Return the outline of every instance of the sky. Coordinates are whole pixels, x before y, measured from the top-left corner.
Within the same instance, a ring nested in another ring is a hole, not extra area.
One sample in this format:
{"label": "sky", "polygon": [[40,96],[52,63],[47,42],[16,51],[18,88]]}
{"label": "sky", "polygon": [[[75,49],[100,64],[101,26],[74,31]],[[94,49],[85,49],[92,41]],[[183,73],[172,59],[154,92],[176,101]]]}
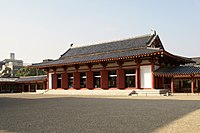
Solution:
{"label": "sky", "polygon": [[26,63],[38,63],[45,59],[58,59],[68,48],[72,42],[74,47],[93,44],[138,36],[151,33],[151,29],[156,30],[166,50],[174,54],[187,57],[196,57],[200,56],[200,44],[199,40],[200,36],[200,0],[121,0],[0,0],[0,60],[8,58],[11,52],[16,53],[16,59],[22,59]]}

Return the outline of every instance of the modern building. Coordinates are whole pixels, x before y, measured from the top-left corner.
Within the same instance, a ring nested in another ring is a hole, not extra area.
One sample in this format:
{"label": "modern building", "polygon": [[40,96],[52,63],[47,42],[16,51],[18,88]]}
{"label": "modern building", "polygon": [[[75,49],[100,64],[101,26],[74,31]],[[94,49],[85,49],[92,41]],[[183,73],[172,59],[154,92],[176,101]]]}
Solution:
{"label": "modern building", "polygon": [[70,48],[56,60],[43,62],[29,66],[41,69],[43,69],[48,72],[47,79],[48,84],[47,89],[50,90],[98,90],[129,90],[129,92],[137,92],[147,90],[156,91],[165,89],[169,89],[173,92],[200,92],[200,84],[199,80],[200,76],[200,68],[193,66],[185,66],[185,64],[195,63],[189,58],[178,56],[166,51],[158,35],[154,31],[154,33],[122,40],[115,41],[79,47]]}
{"label": "modern building", "polygon": [[20,69],[24,67],[23,64],[23,60],[19,60],[15,59],[15,55],[14,53],[10,53],[10,59],[4,59],[4,60],[0,62],[0,77],[16,77],[16,72]]}
{"label": "modern building", "polygon": [[7,93],[14,92],[12,93],[23,92],[34,92],[42,90],[46,90],[45,89],[47,85],[46,84],[47,76],[45,75],[35,76],[21,77],[17,77],[16,74],[18,70],[24,67],[24,65],[23,60],[19,60],[15,59],[15,55],[14,53],[10,53],[10,59],[4,59],[4,60],[0,62],[0,93]]}

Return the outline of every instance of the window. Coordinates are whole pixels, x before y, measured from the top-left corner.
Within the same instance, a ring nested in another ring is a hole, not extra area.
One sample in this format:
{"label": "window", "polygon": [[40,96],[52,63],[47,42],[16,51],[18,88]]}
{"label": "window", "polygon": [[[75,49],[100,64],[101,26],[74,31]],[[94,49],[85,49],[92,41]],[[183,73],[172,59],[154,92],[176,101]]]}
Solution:
{"label": "window", "polygon": [[116,70],[111,70],[113,71],[109,71],[109,88],[115,88],[116,86],[116,79],[117,75],[116,74]]}
{"label": "window", "polygon": [[61,88],[61,81],[62,79],[61,74],[57,74],[57,88]]}
{"label": "window", "polygon": [[35,92],[36,85],[34,84],[30,84],[30,92]]}
{"label": "window", "polygon": [[86,88],[86,73],[84,72],[85,73],[80,73],[80,77],[81,75],[80,80],[80,87],[82,88]]}
{"label": "window", "polygon": [[184,79],[183,82],[183,87],[186,88],[191,88],[191,80],[187,79]]}
{"label": "window", "polygon": [[100,71],[96,72],[94,72],[94,88],[100,88],[100,80],[101,78]]}
{"label": "window", "polygon": [[37,85],[37,89],[40,90],[44,90],[45,89],[43,85],[43,83],[38,83]]}
{"label": "window", "polygon": [[125,76],[126,88],[133,87],[135,87],[135,69],[128,69],[130,70],[125,70]]}
{"label": "window", "polygon": [[68,88],[73,88],[73,73],[69,73],[68,76]]}

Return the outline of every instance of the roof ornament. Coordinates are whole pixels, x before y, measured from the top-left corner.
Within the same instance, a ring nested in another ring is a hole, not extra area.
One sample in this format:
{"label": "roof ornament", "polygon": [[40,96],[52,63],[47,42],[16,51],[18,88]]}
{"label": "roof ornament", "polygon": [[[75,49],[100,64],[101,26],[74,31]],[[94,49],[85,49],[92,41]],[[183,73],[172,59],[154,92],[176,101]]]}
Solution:
{"label": "roof ornament", "polygon": [[72,42],[70,45],[70,49],[73,45],[73,44]]}
{"label": "roof ornament", "polygon": [[62,58],[70,49],[71,51],[71,49],[73,45],[73,43],[71,43],[69,49],[63,54],[62,54],[60,58]]}
{"label": "roof ornament", "polygon": [[151,35],[155,35],[154,36],[156,35],[156,30],[152,29],[151,30]]}
{"label": "roof ornament", "polygon": [[149,47],[151,44],[151,42],[156,35],[156,31],[153,29],[151,29],[151,35],[150,33],[151,36],[146,43]]}

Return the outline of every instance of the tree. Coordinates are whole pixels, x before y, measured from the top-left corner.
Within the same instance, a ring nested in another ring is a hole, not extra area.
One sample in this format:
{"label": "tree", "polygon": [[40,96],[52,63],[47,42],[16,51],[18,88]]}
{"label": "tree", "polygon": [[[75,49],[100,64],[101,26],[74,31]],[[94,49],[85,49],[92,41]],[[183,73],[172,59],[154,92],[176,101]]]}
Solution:
{"label": "tree", "polygon": [[4,70],[2,70],[1,74],[0,72],[0,77],[6,78],[11,76],[11,68],[7,67],[6,66]]}
{"label": "tree", "polygon": [[46,72],[42,70],[34,68],[24,67],[25,68],[20,68],[22,69],[18,70],[16,75],[20,77],[31,76],[46,75]]}

